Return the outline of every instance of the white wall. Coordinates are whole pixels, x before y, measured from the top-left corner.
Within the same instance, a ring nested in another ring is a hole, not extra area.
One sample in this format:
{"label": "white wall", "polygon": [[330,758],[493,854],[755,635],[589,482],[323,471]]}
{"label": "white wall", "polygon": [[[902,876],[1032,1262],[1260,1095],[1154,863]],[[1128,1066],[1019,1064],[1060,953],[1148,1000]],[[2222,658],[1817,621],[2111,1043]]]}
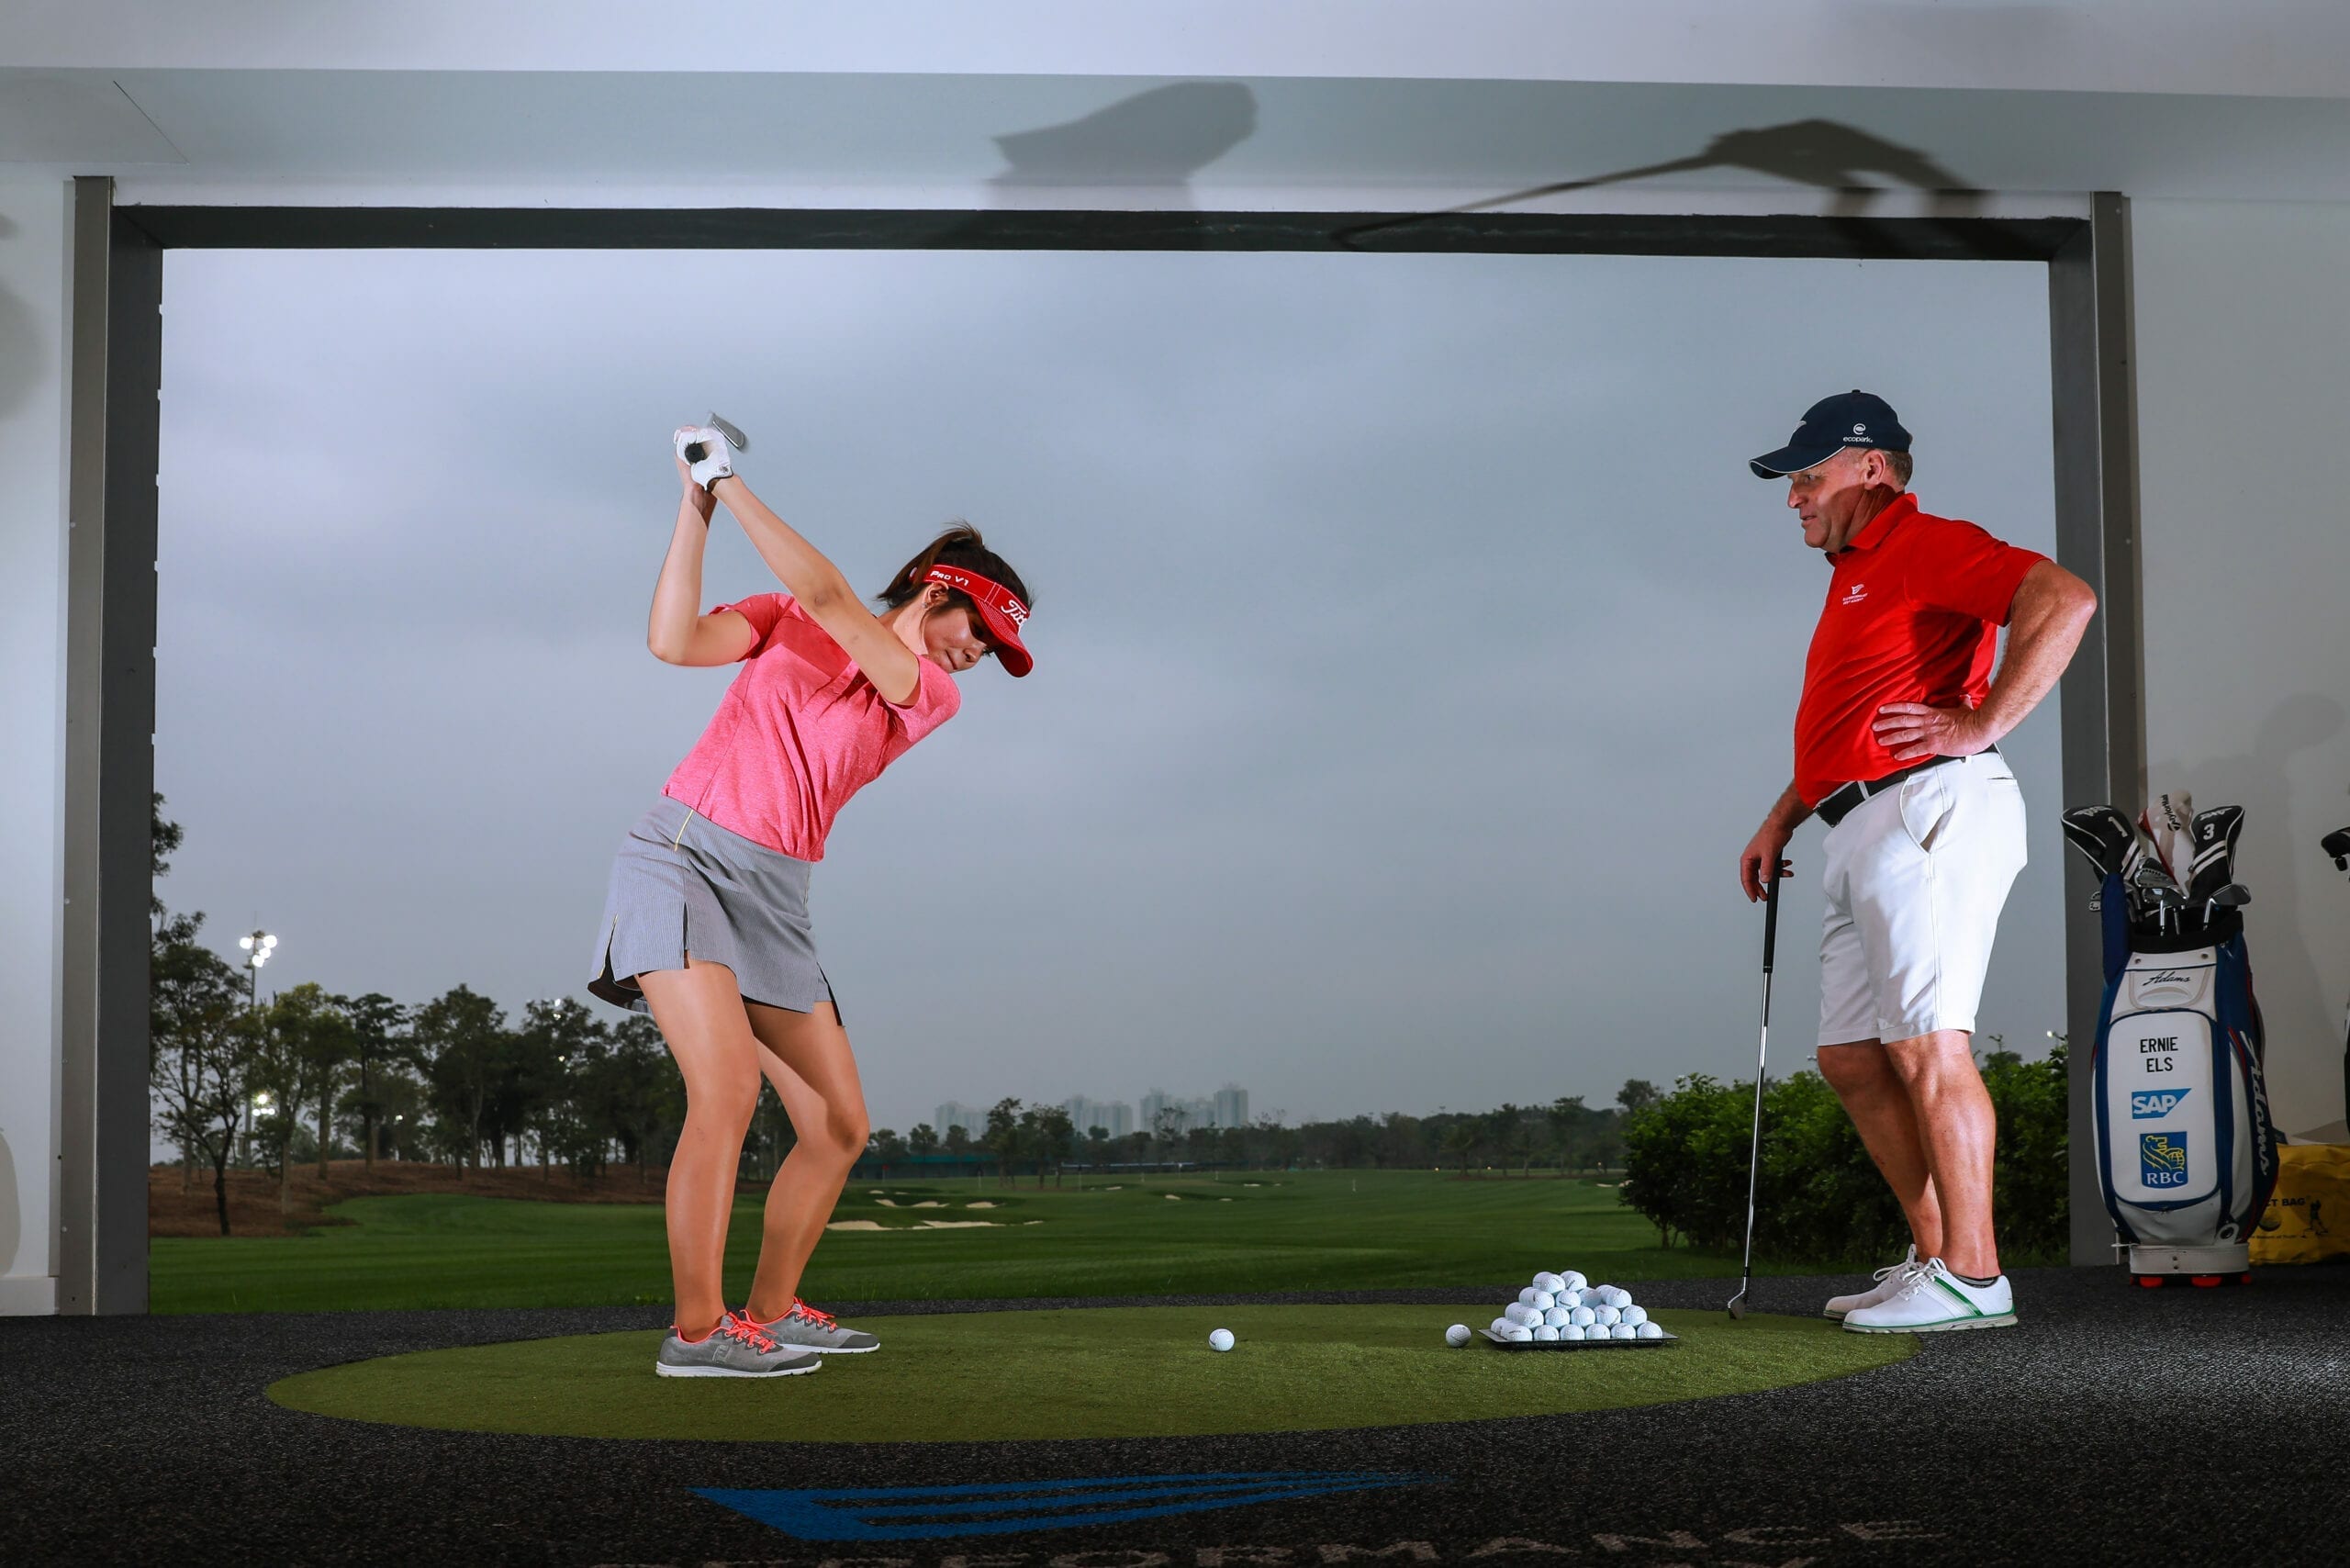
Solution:
{"label": "white wall", "polygon": [[61,960],[58,913],[62,903],[65,380],[69,190],[63,181],[0,178],[0,951],[8,958],[9,997],[0,1014],[0,1314],[53,1312]]}
{"label": "white wall", "polygon": [[2350,883],[2316,849],[2319,835],[2350,823],[2350,504],[2340,470],[2350,431],[2350,206],[2187,202],[2133,203],[2150,789],[2188,786],[2198,805],[2241,802],[2249,812],[2240,866],[2255,895],[2248,928],[2257,991],[2267,1024],[2271,1093],[2282,1129],[2343,1142],[2343,1006],[2350,983]]}
{"label": "white wall", "polygon": [[381,0],[366,6],[289,6],[282,0],[16,0],[0,10],[0,60],[33,69],[521,70],[1092,74],[1147,77],[1337,76],[2027,89],[2326,96],[2350,86],[2350,17],[2336,0],[2260,0],[2254,17],[2202,0],[2065,0],[2031,4],[1942,0],[1125,0],[1107,7],[1093,0],[705,0],[689,28],[636,0]]}

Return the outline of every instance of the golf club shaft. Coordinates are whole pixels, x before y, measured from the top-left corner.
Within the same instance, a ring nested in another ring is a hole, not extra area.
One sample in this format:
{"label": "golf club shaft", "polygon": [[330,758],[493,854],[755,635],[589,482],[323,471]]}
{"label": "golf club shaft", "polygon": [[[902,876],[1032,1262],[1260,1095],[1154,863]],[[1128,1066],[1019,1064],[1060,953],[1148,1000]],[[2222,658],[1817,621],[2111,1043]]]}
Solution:
{"label": "golf club shaft", "polygon": [[1760,1128],[1767,1054],[1768,1019],[1774,950],[1780,868],[1775,863],[1769,868],[1770,879],[1766,889],[1761,1020],[1750,1166],[1750,1180],[1740,1294],[1741,1300],[1751,1285],[1752,1245],[1759,1167]]}

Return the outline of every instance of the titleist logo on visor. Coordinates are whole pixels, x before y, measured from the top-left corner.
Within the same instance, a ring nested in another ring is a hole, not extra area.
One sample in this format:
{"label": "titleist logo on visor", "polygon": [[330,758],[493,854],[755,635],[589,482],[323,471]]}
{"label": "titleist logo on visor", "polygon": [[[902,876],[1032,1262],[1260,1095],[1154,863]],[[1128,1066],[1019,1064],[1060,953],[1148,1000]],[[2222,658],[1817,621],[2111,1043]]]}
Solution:
{"label": "titleist logo on visor", "polygon": [[1002,586],[985,577],[950,566],[934,566],[927,575],[927,579],[958,589],[982,604],[999,611],[1016,627],[1024,626],[1029,613],[1026,607]]}

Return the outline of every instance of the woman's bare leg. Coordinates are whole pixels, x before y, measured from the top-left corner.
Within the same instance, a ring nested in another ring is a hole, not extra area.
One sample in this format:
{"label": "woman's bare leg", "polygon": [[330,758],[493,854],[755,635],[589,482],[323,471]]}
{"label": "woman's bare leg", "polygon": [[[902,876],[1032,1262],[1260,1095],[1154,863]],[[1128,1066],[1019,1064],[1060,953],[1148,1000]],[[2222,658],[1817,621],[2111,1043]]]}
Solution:
{"label": "woman's bare leg", "polygon": [[750,1025],[759,1044],[758,1060],[791,1120],[797,1141],[775,1176],[767,1202],[759,1263],[746,1310],[758,1322],[771,1322],[791,1309],[808,1260],[858,1158],[865,1152],[868,1133],[867,1113],[850,1043],[832,1003],[823,1002],[807,1014],[755,1003],[748,1005]]}
{"label": "woman's bare leg", "polygon": [[725,1313],[722,1273],[725,1241],[744,1144],[756,1103],[760,1079],[759,1048],[732,969],[722,965],[688,958],[686,969],[645,972],[635,977],[684,1079],[688,1114],[666,1177],[666,1213],[678,1334],[698,1340],[714,1330]]}

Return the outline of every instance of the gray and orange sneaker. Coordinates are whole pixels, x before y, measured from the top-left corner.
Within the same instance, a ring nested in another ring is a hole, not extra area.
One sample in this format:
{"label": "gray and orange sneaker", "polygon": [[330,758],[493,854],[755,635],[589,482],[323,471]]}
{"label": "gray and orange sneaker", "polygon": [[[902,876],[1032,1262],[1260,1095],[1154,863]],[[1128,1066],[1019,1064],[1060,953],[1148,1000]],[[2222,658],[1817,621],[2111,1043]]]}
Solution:
{"label": "gray and orange sneaker", "polygon": [[879,1348],[877,1337],[842,1327],[835,1318],[796,1297],[790,1309],[782,1317],[763,1323],[752,1317],[745,1308],[739,1319],[777,1341],[783,1348],[823,1354],[869,1352]]}
{"label": "gray and orange sneaker", "polygon": [[767,1378],[797,1375],[821,1369],[821,1358],[805,1350],[782,1344],[744,1317],[728,1313],[711,1333],[699,1340],[687,1341],[673,1328],[656,1356],[655,1373],[665,1377],[723,1377]]}

